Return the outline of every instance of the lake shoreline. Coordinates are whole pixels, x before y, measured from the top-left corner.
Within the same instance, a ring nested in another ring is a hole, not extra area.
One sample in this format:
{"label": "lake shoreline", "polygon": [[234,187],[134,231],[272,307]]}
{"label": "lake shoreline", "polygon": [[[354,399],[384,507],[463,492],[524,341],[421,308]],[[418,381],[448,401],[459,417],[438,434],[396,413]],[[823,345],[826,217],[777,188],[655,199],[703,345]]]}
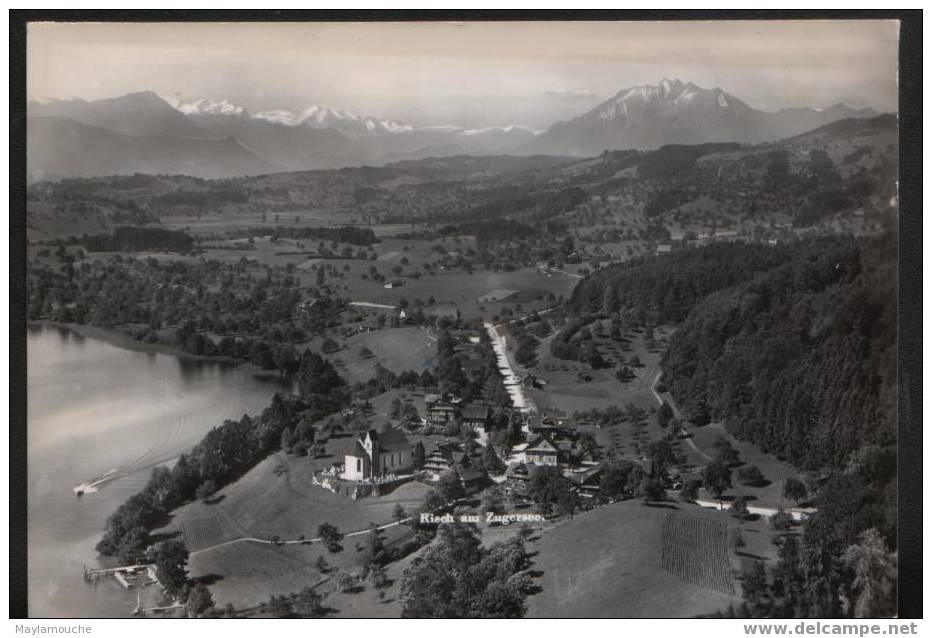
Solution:
{"label": "lake shoreline", "polygon": [[160,343],[148,343],[137,340],[127,333],[115,328],[105,328],[88,324],[81,324],[42,319],[28,321],[26,326],[44,326],[68,330],[83,337],[103,341],[113,346],[132,351],[147,352],[156,352],[194,361],[223,363],[237,366],[258,374],[270,374],[271,372],[260,368],[247,361],[233,357],[198,355],[187,352],[178,347]]}

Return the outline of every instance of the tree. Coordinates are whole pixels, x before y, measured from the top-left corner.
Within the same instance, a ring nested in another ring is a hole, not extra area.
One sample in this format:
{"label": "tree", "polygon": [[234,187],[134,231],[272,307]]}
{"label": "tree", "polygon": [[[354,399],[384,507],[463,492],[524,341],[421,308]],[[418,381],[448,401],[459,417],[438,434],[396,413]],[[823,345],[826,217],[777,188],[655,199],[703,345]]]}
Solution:
{"label": "tree", "polygon": [[340,543],[344,537],[339,531],[337,527],[326,522],[319,525],[318,530],[318,535],[322,540],[330,553],[336,553],[342,550]]}
{"label": "tree", "polygon": [[665,400],[660,407],[657,414],[657,419],[658,425],[662,428],[666,428],[674,417],[674,413],[670,405]]}
{"label": "tree", "polygon": [[757,486],[763,484],[765,480],[763,473],[758,466],[754,465],[740,467],[737,473],[738,478],[745,484],[748,485]]}
{"label": "tree", "polygon": [[400,503],[396,503],[396,504],[393,510],[393,517],[395,520],[400,522],[407,518],[407,513],[404,508]]}
{"label": "tree", "polygon": [[481,501],[481,507],[484,512],[500,513],[503,506],[504,498],[501,490],[497,485],[488,489],[483,493]]}
{"label": "tree", "polygon": [[378,590],[388,586],[389,583],[386,571],[383,567],[377,566],[369,568],[368,577],[374,588]]}
{"label": "tree", "polygon": [[798,507],[799,503],[808,496],[808,491],[804,482],[799,479],[793,477],[789,477],[784,481],[783,492],[783,496],[795,502]]}
{"label": "tree", "polygon": [[567,485],[567,489],[561,490],[557,495],[555,504],[558,514],[564,515],[570,514],[571,519],[574,518],[575,512],[580,507],[580,500],[576,491]]}
{"label": "tree", "polygon": [[499,457],[490,443],[483,452],[482,460],[484,468],[489,474],[496,475],[503,473],[506,470],[505,465]]}
{"label": "tree", "polygon": [[326,354],[331,354],[337,352],[340,348],[339,344],[333,339],[329,337],[324,339],[321,345],[321,351]]}
{"label": "tree", "polygon": [[749,511],[747,505],[747,500],[745,496],[739,494],[733,501],[729,509],[730,513],[735,517],[741,519],[747,518],[749,515]]}
{"label": "tree", "polygon": [[694,502],[698,497],[698,491],[702,484],[702,482],[698,480],[693,479],[685,481],[678,495],[681,500],[685,502]]}
{"label": "tree", "polygon": [[753,618],[765,618],[771,615],[772,602],[765,569],[762,561],[755,561],[749,573],[745,574],[742,580],[743,604],[749,616]]}
{"label": "tree", "polygon": [[199,500],[205,501],[218,490],[213,480],[208,479],[207,481],[199,485],[195,493],[195,497]]}
{"label": "tree", "polygon": [[442,498],[447,502],[455,501],[465,496],[461,481],[455,471],[446,471],[440,478],[438,482],[437,489]]}
{"label": "tree", "polygon": [[208,588],[202,583],[197,583],[189,592],[185,606],[189,617],[195,618],[199,617],[215,605],[211,594]]}
{"label": "tree", "polygon": [[282,431],[281,438],[280,447],[283,452],[287,452],[291,450],[294,445],[295,439],[293,432],[291,428],[286,427]]}
{"label": "tree", "polygon": [[162,587],[173,597],[180,595],[187,583],[187,564],[189,553],[183,541],[175,539],[170,539],[157,545],[153,551],[152,562],[156,567],[156,575]]}
{"label": "tree", "polygon": [[358,548],[361,553],[361,561],[364,567],[368,569],[374,566],[381,566],[387,563],[389,559],[385,546],[385,532],[378,527],[375,523],[370,523],[369,532],[366,536],[366,540],[365,544]]}
{"label": "tree", "polygon": [[315,562],[315,567],[319,572],[323,573],[327,573],[330,571],[330,567],[323,555],[320,555]]}
{"label": "tree", "polygon": [[662,501],[665,496],[665,491],[664,484],[656,478],[651,476],[644,477],[639,487],[638,493],[643,502],[647,504],[654,502]]}
{"label": "tree", "polygon": [[335,580],[341,592],[349,592],[357,586],[357,580],[351,573],[342,570],[337,576]]}
{"label": "tree", "polygon": [[736,465],[740,462],[738,452],[724,436],[719,436],[714,443],[714,447],[718,450],[718,454],[716,460],[729,467]]}
{"label": "tree", "polygon": [[426,453],[422,442],[418,441],[415,445],[412,453],[413,465],[416,470],[420,470],[423,468],[426,458]]}
{"label": "tree", "polygon": [[703,472],[703,486],[719,500],[720,504],[722,497],[726,491],[732,487],[731,474],[731,470],[724,464],[717,460],[709,464]]}
{"label": "tree", "polygon": [[568,504],[570,503],[566,494],[572,487],[568,480],[564,477],[557,467],[546,465],[534,467],[531,473],[530,482],[528,493],[533,500],[548,510],[555,505],[559,507],[561,503]]}
{"label": "tree", "polygon": [[431,544],[411,562],[404,572],[401,580],[400,597],[403,602],[402,616],[406,618],[460,618],[523,617],[525,610],[524,602],[528,583],[520,574],[529,564],[523,538],[517,537],[505,543],[497,543],[487,549],[483,547],[476,533],[470,526],[455,522],[440,529],[438,542]]}
{"label": "tree", "polygon": [[651,463],[651,472],[652,476],[662,480],[666,478],[667,471],[676,461],[673,449],[669,442],[665,440],[660,440],[652,443],[648,446],[647,456]]}
{"label": "tree", "polygon": [[309,586],[307,586],[298,593],[294,595],[291,607],[294,613],[304,618],[318,618],[323,616],[324,611],[322,605],[322,596]]}
{"label": "tree", "polygon": [[769,524],[774,531],[781,532],[789,530],[793,524],[793,518],[781,507],[779,507],[774,515],[770,517]]}
{"label": "tree", "polygon": [[736,553],[740,548],[745,547],[746,543],[744,540],[742,532],[740,527],[728,527],[728,545]]}
{"label": "tree", "polygon": [[895,595],[897,573],[896,554],[888,552],[880,533],[873,527],[860,534],[859,543],[848,547],[843,556],[843,563],[855,574],[851,586],[854,602],[853,610],[856,617],[891,617],[896,614]]}

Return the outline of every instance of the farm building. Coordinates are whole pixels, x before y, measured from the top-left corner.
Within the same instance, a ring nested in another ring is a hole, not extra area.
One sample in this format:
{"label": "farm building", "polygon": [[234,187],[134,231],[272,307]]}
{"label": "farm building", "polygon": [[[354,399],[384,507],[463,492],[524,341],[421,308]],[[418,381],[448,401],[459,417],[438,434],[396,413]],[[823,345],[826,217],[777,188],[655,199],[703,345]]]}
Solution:
{"label": "farm building", "polygon": [[458,475],[464,491],[467,496],[477,493],[483,488],[487,478],[486,473],[483,469],[468,467],[458,469]]}
{"label": "farm building", "polygon": [[601,476],[603,469],[600,463],[583,467],[578,470],[568,472],[564,475],[573,483],[575,488],[580,496],[588,498],[593,498],[598,494],[600,486]]}
{"label": "farm building", "polygon": [[345,467],[343,478],[350,481],[361,481],[388,474],[393,474],[408,471],[412,468],[413,448],[403,432],[387,426],[383,431],[369,430],[354,439],[344,456]]}
{"label": "farm building", "polygon": [[520,380],[522,385],[525,389],[541,389],[547,382],[543,379],[539,377],[532,374],[528,374]]}

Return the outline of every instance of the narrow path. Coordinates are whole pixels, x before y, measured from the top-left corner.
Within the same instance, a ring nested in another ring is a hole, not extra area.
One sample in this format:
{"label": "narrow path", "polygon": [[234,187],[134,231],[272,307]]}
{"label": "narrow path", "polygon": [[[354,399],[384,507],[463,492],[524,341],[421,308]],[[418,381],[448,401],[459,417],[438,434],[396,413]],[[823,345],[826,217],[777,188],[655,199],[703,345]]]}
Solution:
{"label": "narrow path", "polygon": [[[701,450],[694,442],[691,437],[687,437],[684,439],[690,448],[709,462],[713,460],[710,456]],[[664,400],[655,388],[662,375],[662,371],[658,371],[656,376],[650,387],[652,393],[660,405],[664,404]],[[679,409],[672,400],[672,397],[668,402],[674,413],[674,417],[679,420],[682,418]]]}
{"label": "narrow path", "polygon": [[[229,540],[201,549],[189,552],[189,556],[195,555],[225,546],[243,542],[250,542],[276,546],[294,544],[310,544],[322,542],[323,539],[319,537],[310,539],[298,540],[282,540],[276,541],[248,536]],[[398,526],[411,520],[411,516],[401,520],[386,524],[377,527],[378,530],[383,530]],[[372,533],[373,529],[368,528],[344,534],[344,538],[354,537]]]}
{"label": "narrow path", "polygon": [[392,310],[395,309],[395,306],[391,305],[368,302],[352,301],[348,305],[359,307],[366,307],[384,309]]}

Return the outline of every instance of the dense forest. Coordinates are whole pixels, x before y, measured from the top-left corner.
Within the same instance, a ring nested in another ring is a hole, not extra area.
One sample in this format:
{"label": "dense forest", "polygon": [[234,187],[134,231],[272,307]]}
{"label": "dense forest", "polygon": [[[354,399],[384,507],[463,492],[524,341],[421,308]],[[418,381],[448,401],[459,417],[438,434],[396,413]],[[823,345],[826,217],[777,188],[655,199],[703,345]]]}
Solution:
{"label": "dense forest", "polygon": [[734,434],[805,469],[843,468],[854,452],[866,445],[893,445],[895,441],[896,406],[896,293],[896,256],[891,235],[871,239],[829,238],[800,244],[792,249],[792,259],[742,284],[708,297],[691,312],[673,337],[662,364],[675,397],[686,406],[706,403],[714,417],[723,420]]}
{"label": "dense forest", "polygon": [[687,417],[701,424],[711,418],[722,421],[731,433],[807,471],[806,486],[818,511],[805,523],[802,536],[788,532],[778,537],[779,562],[769,575],[760,562],[744,578],[744,602],[727,614],[757,617],[885,616],[895,613],[896,515],[896,410],[897,388],[896,345],[896,243],[892,232],[870,237],[839,236],[814,238],[775,247],[736,244],[713,246],[659,258],[647,258],[597,272],[579,284],[569,305],[579,313],[560,333],[569,337],[594,318],[645,307],[653,320],[678,324],[661,363],[667,385]]}
{"label": "dense forest", "polygon": [[184,232],[152,227],[135,227],[127,226],[114,229],[112,233],[107,233],[85,236],[79,240],[85,249],[91,252],[117,252],[168,251],[184,253],[189,251],[193,248],[194,242],[193,238]]}
{"label": "dense forest", "polygon": [[241,228],[225,233],[228,238],[248,238],[269,235],[280,238],[288,238],[297,240],[308,239],[337,242],[363,246],[370,246],[381,241],[370,228],[362,228],[350,226],[328,227],[298,227],[276,226],[272,228],[264,227]]}
{"label": "dense forest", "polygon": [[575,313],[594,312],[613,313],[623,309],[643,311],[654,316],[656,322],[678,322],[684,319],[693,307],[709,294],[736,285],[789,260],[793,249],[785,245],[766,247],[759,244],[721,243],[698,250],[689,250],[671,254],[659,259],[651,255],[598,270],[576,287],[568,304]]}

